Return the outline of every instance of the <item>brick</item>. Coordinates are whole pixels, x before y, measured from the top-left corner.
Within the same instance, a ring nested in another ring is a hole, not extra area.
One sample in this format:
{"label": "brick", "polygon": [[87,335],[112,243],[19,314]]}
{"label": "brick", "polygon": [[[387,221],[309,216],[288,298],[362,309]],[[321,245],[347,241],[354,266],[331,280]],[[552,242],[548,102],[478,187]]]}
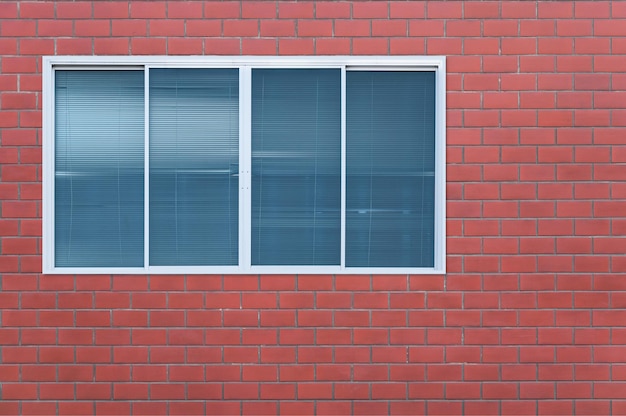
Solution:
{"label": "brick", "polygon": [[443,398],[444,383],[434,383],[430,382],[426,383],[415,382],[413,383],[409,383],[409,398],[414,399],[430,399]]}
{"label": "brick", "polygon": [[626,57],[622,56],[594,56],[594,70],[600,72],[608,72],[617,71],[615,72],[623,71],[626,66]]}
{"label": "brick", "polygon": [[593,28],[594,36],[624,36],[625,33],[624,28],[624,20],[613,19],[615,20],[607,20],[603,21],[603,24]]}
{"label": "brick", "polygon": [[461,39],[451,38],[427,38],[427,52],[430,54],[439,54],[443,55],[454,54],[461,54],[462,48],[462,43]]}
{"label": "brick", "polygon": [[[513,311],[483,311],[483,326],[513,326],[516,321],[516,313]],[[503,262],[508,259],[508,257],[504,257]],[[503,266],[504,269],[504,263]]]}
{"label": "brick", "polygon": [[165,20],[153,19],[149,21],[149,28],[150,36],[154,37],[157,36],[184,36],[185,27],[183,19],[169,19]]}
{"label": "brick", "polygon": [[551,55],[556,54],[571,54],[573,51],[573,42],[571,38],[538,38],[538,54],[547,54]]}
{"label": "brick", "polygon": [[[102,19],[98,20],[77,20],[74,26],[75,34],[78,37],[94,37],[92,36],[103,37],[110,36],[111,32],[111,23],[107,20]],[[54,33],[48,34],[54,36],[67,35],[71,34],[71,26],[66,30],[70,33],[58,34]]]}
{"label": "brick", "polygon": [[134,19],[157,18],[166,18],[166,1],[152,1],[150,2],[134,2],[130,4],[130,17]]}
{"label": "brick", "polygon": [[408,33],[408,26],[405,20],[373,20],[372,23],[372,36],[406,36]]}
{"label": "brick", "polygon": [[13,18],[17,18],[18,16],[18,10],[17,3],[15,2],[6,2],[0,5],[0,18],[5,19]]}
{"label": "brick", "polygon": [[564,1],[559,3],[555,3],[543,1],[538,4],[538,18],[569,18],[573,17],[574,8],[574,4],[569,1]]}
{"label": "brick", "polygon": [[347,18],[351,17],[351,7],[350,3],[342,1],[338,1],[333,3],[323,2],[317,2],[315,5],[315,13],[316,18]]}
{"label": "brick", "polygon": [[372,399],[405,399],[407,395],[407,389],[405,383],[373,383],[372,386]]}
{"label": "brick", "polygon": [[19,43],[20,43],[20,55],[47,55],[54,54],[54,41],[51,39],[21,39]]}
{"label": "brick", "polygon": [[537,16],[537,9],[536,5],[523,1],[509,1],[501,3],[502,15],[503,18],[515,18],[519,19],[524,18],[528,18],[535,19]]}
{"label": "brick", "polygon": [[391,1],[389,7],[390,18],[425,18],[425,10],[426,2],[422,1],[414,1],[410,2],[398,1]]}
{"label": "brick", "polygon": [[356,37],[359,36],[364,36],[368,37],[371,36],[371,23],[366,20],[346,20],[340,19],[334,21],[334,35],[339,37],[344,36]]}
{"label": "brick", "polygon": [[260,26],[260,36],[265,37],[293,37],[295,34],[295,25],[293,21],[289,20],[262,20]]}
{"label": "brick", "polygon": [[17,384],[13,383],[7,383],[3,385],[3,400],[32,400],[37,398],[37,384],[33,383],[21,383]]}
{"label": "brick", "polygon": [[585,20],[579,19],[577,20],[557,20],[557,36],[592,36],[592,20]]}
{"label": "brick", "polygon": [[[596,92],[594,96],[595,105],[599,108],[622,108],[626,105],[620,102],[626,97],[626,93],[616,92]],[[592,109],[587,111],[593,111]]]}
{"label": "brick", "polygon": [[71,55],[87,55],[93,52],[92,39],[58,39],[56,43],[56,50],[58,54]]}
{"label": "brick", "polygon": [[55,10],[55,5],[50,3],[24,2],[20,4],[20,18],[54,18]]}
{"label": "brick", "polygon": [[112,25],[111,31],[113,37],[122,36],[146,36],[147,34],[148,23],[147,20],[137,19],[131,20],[113,20]]}
{"label": "brick", "polygon": [[297,398],[301,400],[302,399],[330,399],[332,396],[332,383],[298,383],[298,389]]}
{"label": "brick", "polygon": [[461,335],[461,330],[457,329],[437,329],[433,328],[427,330],[427,335],[429,340],[429,344],[434,345],[456,345],[460,344],[462,336]]}
{"label": "brick", "polygon": [[324,36],[331,37],[333,32],[333,27],[332,20],[324,20],[319,19],[315,20],[298,20],[298,36],[303,37],[311,37]]}
{"label": "brick", "polygon": [[409,20],[409,36],[416,37],[427,37],[444,36],[444,22],[441,20],[432,20]]}
{"label": "brick", "polygon": [[500,16],[499,4],[495,3],[487,3],[475,1],[471,1],[467,2],[464,2],[464,18],[474,18],[478,19],[483,18],[496,18]]}
{"label": "brick", "polygon": [[483,20],[483,36],[517,36],[519,31],[518,26],[518,22],[514,20]]}
{"label": "brick", "polygon": [[101,3],[93,3],[93,14],[95,18],[127,18],[129,15],[129,5],[127,2],[119,1],[111,1],[113,2]]}
{"label": "brick", "polygon": [[152,384],[150,387],[150,399],[157,400],[180,400],[185,398],[185,386],[182,384],[177,384],[170,383],[166,384]]}
{"label": "brick", "polygon": [[77,2],[61,1],[57,1],[56,4],[56,19],[73,19],[88,18],[92,17],[92,5],[90,2],[82,1]]}
{"label": "brick", "polygon": [[535,39],[531,38],[502,38],[501,42],[502,54],[505,55],[529,55],[537,53],[537,43]]}
{"label": "brick", "polygon": [[513,181],[518,180],[518,167],[515,165],[488,165],[483,167],[483,173],[485,181]]}
{"label": "brick", "polygon": [[185,18],[194,18],[198,19],[203,17],[203,4],[199,2],[187,1],[182,1],[178,2],[168,2],[167,13],[168,18],[172,19]]}
{"label": "brick", "polygon": [[463,11],[463,3],[458,1],[453,1],[445,4],[441,3],[434,2],[427,2],[427,16],[429,19],[436,18],[461,18]]}
{"label": "brick", "polygon": [[219,20],[190,20],[186,22],[186,32],[187,36],[192,36],[205,37],[203,36],[219,37],[222,32],[222,22]]}
{"label": "brick", "polygon": [[242,18],[275,18],[277,10],[276,9],[276,5],[272,3],[268,3],[261,1],[249,1],[241,4],[241,8]]}
{"label": "brick", "polygon": [[278,3],[278,14],[279,18],[314,18],[314,2],[299,2],[297,3]]}
{"label": "brick", "polygon": [[268,310],[261,312],[261,326],[291,326],[295,325],[295,313],[291,311],[274,311]]}
{"label": "brick", "polygon": [[[596,414],[604,412],[604,413],[609,412],[610,401],[604,401],[595,399],[597,400],[584,401],[586,400],[577,400],[575,405],[576,407],[576,412],[581,414],[590,415]],[[619,402],[615,402],[614,409],[618,410]]]}
{"label": "brick", "polygon": [[[527,184],[522,183],[518,184],[502,184],[501,189],[502,199],[535,199],[537,196],[537,192],[535,186],[532,184]],[[541,193],[540,191],[539,195],[540,197]]]}
{"label": "brick", "polygon": [[0,30],[0,35],[4,37],[20,37],[35,36],[36,32],[36,21],[32,20],[31,21],[21,20],[17,21],[9,20],[5,20]]}
{"label": "brick", "polygon": [[225,36],[257,36],[259,32],[259,25],[257,21],[249,20],[225,20],[223,23],[223,32]]}
{"label": "brick", "polygon": [[[18,83],[16,75],[0,75],[0,87],[5,91],[16,91]],[[4,131],[3,134],[3,141],[6,141],[6,137],[10,135],[12,131]],[[12,41],[13,46],[12,47],[13,49],[17,49],[17,41]],[[13,131],[13,135],[14,134],[20,131]]]}
{"label": "brick", "polygon": [[606,38],[574,38],[574,44],[575,52],[578,54],[592,54],[601,53],[605,50],[605,53],[610,53],[610,44]]}
{"label": "brick", "polygon": [[240,16],[240,3],[235,1],[204,1],[204,18],[236,18]]}
{"label": "brick", "polygon": [[[1,69],[4,74],[9,73],[33,73],[37,72],[38,65],[36,58],[30,57],[3,57],[2,62]],[[3,124],[4,127],[12,127],[7,124]],[[5,113],[5,118],[11,114],[9,113]]]}
{"label": "brick", "polygon": [[604,398],[611,399],[611,398],[616,399],[621,398],[620,392],[622,392],[626,384],[616,382],[606,383],[594,383],[594,399],[600,399]]}
{"label": "brick", "polygon": [[[54,37],[61,36],[72,36],[73,32],[72,25],[72,21],[56,20],[39,20],[37,27],[37,32],[39,36],[50,36]],[[86,36],[81,29],[81,26],[77,24],[76,27],[76,36]],[[100,29],[103,30],[104,28]]]}
{"label": "brick", "polygon": [[239,54],[240,50],[239,40],[235,39],[207,39],[204,44],[204,52],[208,54],[222,55],[226,55]]}
{"label": "brick", "polygon": [[131,52],[135,55],[162,55],[166,53],[166,40],[161,38],[132,38],[131,41]]}
{"label": "brick", "polygon": [[351,46],[349,38],[317,38],[315,45],[315,50],[316,54],[323,55],[336,55],[345,54],[349,53]]}
{"label": "brick", "polygon": [[464,382],[462,383],[448,383],[446,386],[446,398],[450,400],[467,399],[475,399],[480,398],[481,394],[481,387],[480,383]]}
{"label": "brick", "polygon": [[383,18],[383,19],[388,17],[388,4],[384,3],[379,3],[368,2],[364,3],[354,3],[352,6],[352,18],[364,18],[368,19],[377,18]]}
{"label": "brick", "polygon": [[477,56],[452,56],[447,58],[447,69],[449,73],[456,72],[481,72],[481,58]]}

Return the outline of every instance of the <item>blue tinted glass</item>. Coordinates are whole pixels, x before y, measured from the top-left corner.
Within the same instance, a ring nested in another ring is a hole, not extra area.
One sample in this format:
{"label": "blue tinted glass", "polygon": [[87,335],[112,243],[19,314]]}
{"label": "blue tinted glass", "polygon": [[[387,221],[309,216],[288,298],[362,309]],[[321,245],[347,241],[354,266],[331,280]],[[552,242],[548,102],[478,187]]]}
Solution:
{"label": "blue tinted glass", "polygon": [[256,69],[252,73],[252,265],[339,265],[340,259],[341,155],[341,77],[340,70],[330,69],[309,70],[301,69]]}
{"label": "blue tinted glass", "polygon": [[238,265],[238,190],[239,82],[237,69],[151,69],[150,74],[149,124],[150,128],[150,236],[150,265]]}
{"label": "blue tinted glass", "polygon": [[346,202],[346,267],[434,267],[435,129],[435,72],[383,71],[352,71],[347,73]]}
{"label": "blue tinted glass", "polygon": [[144,91],[142,71],[62,71],[55,72],[55,266],[60,267],[143,267],[144,199]]}

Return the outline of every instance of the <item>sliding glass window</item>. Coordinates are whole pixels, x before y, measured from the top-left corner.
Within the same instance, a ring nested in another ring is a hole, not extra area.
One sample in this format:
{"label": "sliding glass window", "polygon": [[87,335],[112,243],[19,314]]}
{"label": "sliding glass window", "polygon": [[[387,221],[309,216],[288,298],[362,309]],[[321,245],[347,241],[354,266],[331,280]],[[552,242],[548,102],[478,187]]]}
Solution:
{"label": "sliding glass window", "polygon": [[45,273],[442,273],[445,269],[445,59],[441,57],[405,58],[375,57],[315,57],[308,59],[276,57],[199,57],[191,58],[135,57],[120,58],[114,62],[98,57],[44,57],[44,269]]}
{"label": "sliding glass window", "polygon": [[252,231],[251,248],[253,265],[340,265],[341,210],[341,71],[337,69],[252,69]]}
{"label": "sliding glass window", "polygon": [[55,246],[54,260],[56,267],[143,267],[144,209],[144,82],[142,71],[60,71],[55,72],[54,192]]}
{"label": "sliding glass window", "polygon": [[238,71],[234,69],[151,69],[150,74],[149,127],[150,189],[149,208],[150,230],[149,259],[151,265],[238,265],[238,211],[239,120]]}
{"label": "sliding glass window", "polygon": [[389,71],[353,71],[347,73],[347,112],[346,267],[434,267],[435,136],[435,78],[433,72]]}

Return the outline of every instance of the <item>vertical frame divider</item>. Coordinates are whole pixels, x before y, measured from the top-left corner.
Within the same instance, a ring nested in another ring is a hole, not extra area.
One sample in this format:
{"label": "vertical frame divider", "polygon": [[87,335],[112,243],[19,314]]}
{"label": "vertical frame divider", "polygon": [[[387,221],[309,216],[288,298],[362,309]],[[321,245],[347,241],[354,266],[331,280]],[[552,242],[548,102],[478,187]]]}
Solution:
{"label": "vertical frame divider", "polygon": [[43,191],[42,196],[42,239],[43,245],[42,268],[44,273],[52,271],[55,266],[55,169],[55,155],[56,151],[55,134],[55,115],[56,113],[54,96],[56,98],[55,85],[55,71],[48,57],[44,57],[43,62],[42,87],[43,104],[42,115],[43,149],[50,149],[42,154],[42,187]]}
{"label": "vertical frame divider", "polygon": [[251,266],[251,159],[252,155],[251,144],[251,66],[240,66],[239,71],[239,157],[239,265],[242,271],[249,271]]}
{"label": "vertical frame divider", "polygon": [[341,67],[341,196],[340,229],[340,266],[342,270],[346,268],[345,259],[346,231],[346,158],[347,160],[346,151],[347,146],[346,142],[346,68],[345,65]]}
{"label": "vertical frame divider", "polygon": [[435,69],[436,78],[435,93],[435,115],[436,119],[435,126],[436,130],[435,137],[435,250],[435,255],[434,268],[441,273],[445,273],[446,269],[446,156],[446,61],[445,57],[440,57],[438,64]]}
{"label": "vertical frame divider", "polygon": [[150,266],[149,259],[149,223],[149,178],[150,174],[149,167],[149,98],[149,93],[150,89],[149,78],[150,67],[146,66],[144,69],[144,269],[148,270]]}

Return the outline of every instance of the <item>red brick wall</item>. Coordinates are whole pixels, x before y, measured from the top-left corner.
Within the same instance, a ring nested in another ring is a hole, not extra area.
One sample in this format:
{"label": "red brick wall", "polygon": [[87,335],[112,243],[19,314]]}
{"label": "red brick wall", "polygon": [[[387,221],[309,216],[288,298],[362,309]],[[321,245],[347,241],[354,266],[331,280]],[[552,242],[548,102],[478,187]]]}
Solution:
{"label": "red brick wall", "polygon": [[[1,252],[0,413],[265,413],[500,413],[626,413],[626,134],[626,1],[515,2],[321,1],[20,2],[0,1]],[[448,56],[448,275],[440,276],[41,276],[41,55],[55,54],[271,54],[439,54]]]}

